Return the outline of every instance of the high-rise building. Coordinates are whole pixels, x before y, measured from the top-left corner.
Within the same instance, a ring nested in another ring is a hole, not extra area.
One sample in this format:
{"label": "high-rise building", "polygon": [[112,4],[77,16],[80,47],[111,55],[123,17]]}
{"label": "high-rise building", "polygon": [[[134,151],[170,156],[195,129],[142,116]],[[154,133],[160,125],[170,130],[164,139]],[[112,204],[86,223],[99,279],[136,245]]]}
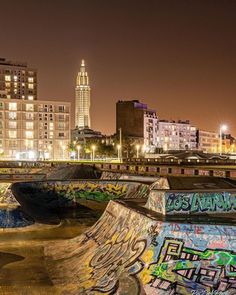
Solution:
{"label": "high-rise building", "polygon": [[146,146],[146,150],[150,150],[156,146],[157,130],[157,125],[158,119],[156,113],[156,111],[148,109],[147,104],[142,103],[137,100],[130,101],[118,101],[116,104],[116,132],[118,135],[120,127],[122,130],[122,135],[139,139]]}
{"label": "high-rise building", "polygon": [[30,101],[15,99],[8,100],[6,99],[0,99],[0,153],[4,158],[9,159],[64,159],[68,157],[68,145],[70,141],[70,102],[40,101]]}
{"label": "high-rise building", "polygon": [[30,68],[28,67],[27,63],[15,62],[7,60],[4,58],[0,58],[0,98],[12,99],[33,100],[37,100],[37,73],[36,69]]}
{"label": "high-rise building", "polygon": [[75,93],[75,126],[79,128],[80,129],[89,128],[91,127],[90,118],[90,90],[88,72],[87,74],[85,66],[85,62],[83,59],[81,63],[80,71],[77,76],[76,86]]}

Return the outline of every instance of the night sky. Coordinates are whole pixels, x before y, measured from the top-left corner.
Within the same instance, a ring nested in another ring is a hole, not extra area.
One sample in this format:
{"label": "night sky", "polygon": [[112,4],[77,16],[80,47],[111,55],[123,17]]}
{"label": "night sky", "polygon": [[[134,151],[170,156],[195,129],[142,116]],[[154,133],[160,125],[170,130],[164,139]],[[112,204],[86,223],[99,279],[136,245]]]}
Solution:
{"label": "night sky", "polygon": [[87,63],[91,86],[91,102],[92,128],[111,135],[115,130],[115,104],[117,100],[139,99],[157,111],[158,116],[162,119],[189,119],[195,125],[203,129],[217,131],[221,123],[228,123],[231,134],[236,135],[236,122],[235,118],[236,102],[236,1],[220,0],[168,1],[94,0],[76,0],[6,1],[0,0],[1,15],[0,20],[0,56],[14,60],[27,61],[29,65],[38,69],[39,99],[64,100],[74,102],[74,94],[75,82],[81,59],[84,58]]}

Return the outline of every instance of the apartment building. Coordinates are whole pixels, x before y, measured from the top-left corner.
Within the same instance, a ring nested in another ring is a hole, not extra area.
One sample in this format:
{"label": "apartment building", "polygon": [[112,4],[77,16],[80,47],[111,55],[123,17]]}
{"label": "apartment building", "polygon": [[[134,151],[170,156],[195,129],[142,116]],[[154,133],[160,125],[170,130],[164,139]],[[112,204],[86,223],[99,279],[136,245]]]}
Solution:
{"label": "apartment building", "polygon": [[197,148],[197,146],[196,127],[192,126],[188,120],[184,121],[180,120],[176,121],[163,120],[159,120],[158,122],[157,133],[157,146],[158,148],[162,148],[165,150],[184,150],[188,149],[192,150]]}
{"label": "apartment building", "polygon": [[156,145],[157,133],[157,125],[158,119],[155,110],[148,109],[147,104],[142,103],[137,100],[133,100],[129,101],[118,101],[116,104],[116,132],[119,133],[119,129],[122,128],[122,135],[125,136],[135,138],[136,140],[140,139],[141,142],[145,145],[146,151],[150,151],[155,149]]}
{"label": "apartment building", "polygon": [[4,58],[0,58],[0,98],[14,99],[31,100],[37,100],[37,70],[33,68],[28,67],[27,63],[18,62],[10,61]]}
{"label": "apartment building", "polygon": [[33,100],[31,101],[15,99],[0,99],[0,152],[1,156],[7,159],[63,159],[68,157],[68,145],[70,141],[70,102],[43,101]]}

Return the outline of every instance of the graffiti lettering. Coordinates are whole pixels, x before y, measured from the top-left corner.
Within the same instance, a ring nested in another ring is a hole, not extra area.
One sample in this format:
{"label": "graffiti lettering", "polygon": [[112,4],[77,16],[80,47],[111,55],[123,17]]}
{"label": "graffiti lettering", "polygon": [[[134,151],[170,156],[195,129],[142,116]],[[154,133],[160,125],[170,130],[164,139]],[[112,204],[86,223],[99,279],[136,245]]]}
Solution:
{"label": "graffiti lettering", "polygon": [[169,194],[166,199],[166,211],[169,212],[187,211],[190,213],[213,212],[227,212],[236,210],[236,193],[232,194],[224,192],[225,193],[202,193],[180,194],[181,193],[175,194]]}

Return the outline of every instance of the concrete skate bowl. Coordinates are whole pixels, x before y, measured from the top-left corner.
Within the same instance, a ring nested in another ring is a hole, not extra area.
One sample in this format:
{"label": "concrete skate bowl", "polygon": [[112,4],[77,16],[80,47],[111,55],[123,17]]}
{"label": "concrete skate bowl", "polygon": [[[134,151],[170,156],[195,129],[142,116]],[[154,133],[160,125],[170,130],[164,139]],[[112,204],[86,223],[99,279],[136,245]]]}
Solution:
{"label": "concrete skate bowl", "polygon": [[110,201],[101,218],[85,233],[71,240],[50,243],[44,248],[45,258],[45,264],[52,283],[64,294],[76,295],[81,294],[87,295],[108,294],[148,295],[171,294],[221,294],[209,292],[217,291],[223,294],[236,294],[236,221],[229,222],[225,219],[221,220],[212,218],[206,219],[196,217],[187,219],[179,217],[175,221],[174,217],[164,217],[149,210],[142,208],[131,202],[127,205],[125,201]]}
{"label": "concrete skate bowl", "polygon": [[90,210],[89,214],[93,214],[93,212],[100,212],[99,216],[105,209],[109,201],[115,199],[133,200],[134,201],[143,203],[145,205],[149,191],[149,185],[143,183],[131,181],[97,180],[75,180],[73,181],[54,181],[28,182],[16,183],[12,185],[11,190],[16,199],[20,204],[24,212],[25,212],[35,220],[42,223],[49,223],[58,222],[60,213],[68,208],[76,208],[77,211],[82,210],[85,208]]}

